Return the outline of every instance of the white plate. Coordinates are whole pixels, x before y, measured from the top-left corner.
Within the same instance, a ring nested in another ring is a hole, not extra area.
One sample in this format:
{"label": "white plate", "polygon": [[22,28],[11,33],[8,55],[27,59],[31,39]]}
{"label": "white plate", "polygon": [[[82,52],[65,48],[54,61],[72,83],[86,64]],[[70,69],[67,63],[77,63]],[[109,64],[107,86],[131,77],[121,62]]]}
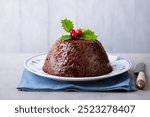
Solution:
{"label": "white plate", "polygon": [[72,78],[66,77],[62,77],[58,76],[50,75],[46,73],[42,70],[43,65],[46,58],[46,54],[39,54],[41,55],[37,55],[29,58],[25,60],[24,65],[27,70],[35,74],[43,77],[50,78],[55,80],[70,81],[87,81],[98,80],[113,77],[111,76],[115,76],[123,73],[127,71],[131,68],[131,61],[123,57],[119,56],[110,55],[108,54],[109,59],[111,64],[113,68],[113,71],[110,73],[104,75],[92,77],[70,77]]}

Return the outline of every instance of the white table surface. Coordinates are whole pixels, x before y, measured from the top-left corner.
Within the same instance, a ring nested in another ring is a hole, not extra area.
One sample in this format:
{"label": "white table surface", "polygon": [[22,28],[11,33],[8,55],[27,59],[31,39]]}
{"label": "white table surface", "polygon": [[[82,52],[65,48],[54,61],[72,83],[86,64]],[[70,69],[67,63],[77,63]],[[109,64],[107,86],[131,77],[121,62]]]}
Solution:
{"label": "white table surface", "polygon": [[146,74],[147,78],[146,79],[147,84],[144,90],[139,90],[135,92],[90,92],[32,92],[18,91],[16,88],[21,78],[22,73],[24,69],[23,63],[25,59],[33,55],[37,55],[35,54],[28,54],[22,53],[24,54],[0,54],[0,99],[16,99],[14,100],[23,99],[34,99],[43,100],[48,99],[46,100],[57,99],[70,99],[77,100],[75,99],[82,100],[87,99],[91,100],[92,99],[97,99],[99,100],[104,99],[102,100],[109,99],[113,99],[111,100],[118,99],[120,100],[125,99],[136,99],[141,100],[150,99],[150,79],[149,81],[150,75],[150,54],[131,54],[133,53],[127,54],[114,54],[117,55],[121,55],[131,60],[133,64],[131,70],[129,71],[131,75],[132,75],[134,79],[135,77],[133,73],[133,69],[134,69],[136,64],[140,62],[144,62],[146,65]]}

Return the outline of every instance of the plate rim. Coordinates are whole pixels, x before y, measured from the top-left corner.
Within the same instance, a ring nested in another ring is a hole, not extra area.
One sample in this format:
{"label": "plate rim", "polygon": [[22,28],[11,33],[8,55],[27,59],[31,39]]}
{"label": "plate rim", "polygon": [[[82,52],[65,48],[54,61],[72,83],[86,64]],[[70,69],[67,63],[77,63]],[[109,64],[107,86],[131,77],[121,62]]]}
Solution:
{"label": "plate rim", "polygon": [[51,75],[46,73],[41,75],[41,73],[36,72],[32,70],[26,65],[29,60],[36,57],[41,56],[47,55],[47,53],[42,53],[40,54],[36,54],[38,55],[31,56],[25,59],[24,64],[25,69],[26,69],[30,72],[35,74],[36,75],[50,79],[62,81],[92,81],[105,79],[113,77],[121,74],[126,72],[132,67],[132,63],[131,60],[130,60],[127,58],[121,55],[122,56],[118,55],[114,55],[109,53],[106,53],[108,57],[109,56],[120,57],[127,61],[129,63],[129,67],[125,70],[124,71],[113,75],[114,76],[110,75],[103,77],[101,77],[105,75],[90,77],[73,77],[69,78],[71,77],[66,77]]}

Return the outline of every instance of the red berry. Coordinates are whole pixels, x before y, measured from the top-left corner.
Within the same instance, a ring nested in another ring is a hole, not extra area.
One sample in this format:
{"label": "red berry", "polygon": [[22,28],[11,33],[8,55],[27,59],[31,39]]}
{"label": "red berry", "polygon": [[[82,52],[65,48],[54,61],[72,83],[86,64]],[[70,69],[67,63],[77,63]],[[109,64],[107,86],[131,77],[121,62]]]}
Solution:
{"label": "red berry", "polygon": [[73,28],[72,30],[71,28],[70,33],[73,38],[76,38],[77,36],[77,34],[75,30]]}
{"label": "red berry", "polygon": [[78,33],[74,32],[70,35],[74,38],[77,38],[77,34]]}
{"label": "red berry", "polygon": [[82,31],[78,29],[76,32],[78,37],[79,35],[79,38],[82,34]]}
{"label": "red berry", "polygon": [[70,32],[71,36],[75,31],[74,29],[71,29]]}

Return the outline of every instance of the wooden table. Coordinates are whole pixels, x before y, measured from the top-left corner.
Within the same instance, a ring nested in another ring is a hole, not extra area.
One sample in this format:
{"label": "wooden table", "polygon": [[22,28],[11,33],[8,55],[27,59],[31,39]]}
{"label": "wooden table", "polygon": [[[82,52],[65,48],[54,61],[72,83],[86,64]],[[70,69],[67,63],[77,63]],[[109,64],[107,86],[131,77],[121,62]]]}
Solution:
{"label": "wooden table", "polygon": [[22,73],[24,68],[23,63],[25,59],[33,55],[37,55],[35,54],[28,54],[22,53],[24,54],[0,54],[0,99],[18,99],[16,100],[23,99],[37,99],[42,100],[49,99],[47,100],[56,99],[79,99],[77,100],[87,99],[91,100],[92,99],[116,99],[120,100],[125,99],[140,99],[138,100],[146,99],[150,99],[150,85],[149,87],[150,82],[149,77],[150,79],[150,54],[122,54],[124,53],[118,54],[114,54],[117,55],[121,55],[131,60],[133,64],[131,70],[129,71],[131,75],[135,78],[134,74],[133,73],[133,69],[134,69],[136,64],[140,62],[144,62],[146,64],[146,68],[147,84],[144,90],[141,91],[139,90],[135,92],[90,92],[30,92],[18,91],[16,88],[21,78]]}

